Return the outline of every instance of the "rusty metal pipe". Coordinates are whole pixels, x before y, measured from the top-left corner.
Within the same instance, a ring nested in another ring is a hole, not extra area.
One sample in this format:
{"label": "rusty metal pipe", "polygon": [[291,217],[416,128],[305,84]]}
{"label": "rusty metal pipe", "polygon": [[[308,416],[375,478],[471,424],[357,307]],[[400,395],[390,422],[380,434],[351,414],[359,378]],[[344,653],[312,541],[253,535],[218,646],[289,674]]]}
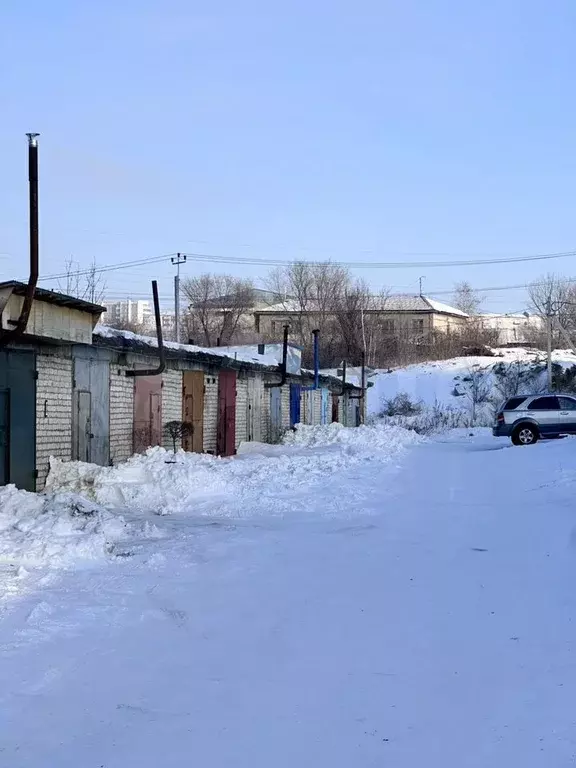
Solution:
{"label": "rusty metal pipe", "polygon": [[29,278],[20,315],[14,328],[4,332],[0,331],[0,347],[24,335],[29,319],[39,275],[39,234],[38,211],[38,133],[28,133],[29,202],[29,239],[30,255]]}
{"label": "rusty metal pipe", "polygon": [[153,299],[158,347],[159,364],[156,368],[150,369],[131,369],[126,371],[126,376],[136,377],[139,376],[153,376],[161,374],[165,368],[165,352],[163,343],[163,339],[158,292],[157,281],[153,279],[152,284]]}
{"label": "rusty metal pipe", "polygon": [[284,325],[283,346],[283,353],[281,367],[281,381],[278,383],[265,383],[264,387],[267,389],[282,387],[286,383],[287,377],[287,363],[288,347],[289,325]]}

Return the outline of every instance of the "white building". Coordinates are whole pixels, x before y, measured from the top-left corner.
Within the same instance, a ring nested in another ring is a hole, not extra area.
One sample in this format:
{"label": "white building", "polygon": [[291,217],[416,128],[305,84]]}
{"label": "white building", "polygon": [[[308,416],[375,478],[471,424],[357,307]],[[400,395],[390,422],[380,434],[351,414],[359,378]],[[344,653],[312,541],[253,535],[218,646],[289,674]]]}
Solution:
{"label": "white building", "polygon": [[140,326],[146,330],[153,325],[153,315],[149,301],[145,300],[134,300],[127,299],[125,300],[111,303],[107,305],[106,323],[110,325],[122,325],[131,324]]}
{"label": "white building", "polygon": [[543,331],[543,324],[542,320],[539,316],[526,313],[520,313],[516,314],[482,314],[478,318],[486,330],[494,330],[498,331],[498,345],[509,345],[526,343],[532,340],[534,334]]}

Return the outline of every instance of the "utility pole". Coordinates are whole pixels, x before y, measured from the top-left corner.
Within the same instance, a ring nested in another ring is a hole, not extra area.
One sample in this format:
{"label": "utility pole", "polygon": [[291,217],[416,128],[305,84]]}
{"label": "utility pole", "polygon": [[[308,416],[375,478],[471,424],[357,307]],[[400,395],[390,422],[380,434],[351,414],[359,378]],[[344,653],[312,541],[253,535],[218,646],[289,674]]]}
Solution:
{"label": "utility pole", "polygon": [[548,391],[552,392],[553,387],[552,372],[552,306],[551,301],[549,298],[546,304],[547,338],[547,375]]}
{"label": "utility pole", "polygon": [[180,265],[186,262],[187,258],[185,254],[177,253],[176,257],[171,257],[171,263],[177,267],[177,272],[174,278],[174,299],[175,321],[175,328],[174,337],[176,342],[180,342]]}
{"label": "utility pole", "polygon": [[420,278],[419,276],[419,295],[422,296],[423,296],[423,281],[425,278],[425,276],[421,276]]}

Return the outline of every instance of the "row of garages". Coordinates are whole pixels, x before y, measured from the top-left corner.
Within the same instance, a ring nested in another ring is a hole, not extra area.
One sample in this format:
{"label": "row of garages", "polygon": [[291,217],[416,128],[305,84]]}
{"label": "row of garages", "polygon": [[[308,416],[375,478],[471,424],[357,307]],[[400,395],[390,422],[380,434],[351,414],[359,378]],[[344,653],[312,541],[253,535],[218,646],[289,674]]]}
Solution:
{"label": "row of garages", "polygon": [[133,370],[153,368],[159,363],[156,349],[146,340],[121,336],[113,337],[94,335],[92,344],[49,344],[36,340],[0,350],[0,485],[11,482],[30,491],[44,488],[51,456],[64,460],[80,460],[104,465],[115,464],[154,445],[172,446],[172,439],[165,426],[170,422],[181,421],[192,426],[180,444],[186,450],[231,457],[243,441],[279,442],[284,431],[297,424],[326,424],[336,420],[352,427],[361,422],[362,399],[360,390],[333,377],[320,377],[316,389],[312,373],[288,374],[282,387],[278,367],[248,362],[196,349],[166,349],[166,368],[158,375],[132,376]]}

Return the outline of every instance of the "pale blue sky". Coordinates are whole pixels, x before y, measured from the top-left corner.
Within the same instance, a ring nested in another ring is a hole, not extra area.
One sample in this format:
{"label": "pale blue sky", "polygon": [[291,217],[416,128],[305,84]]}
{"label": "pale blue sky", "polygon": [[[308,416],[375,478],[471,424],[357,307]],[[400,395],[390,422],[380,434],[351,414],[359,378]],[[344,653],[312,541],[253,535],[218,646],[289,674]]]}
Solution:
{"label": "pale blue sky", "polygon": [[[66,257],[106,264],[176,251],[292,258],[401,260],[414,252],[446,253],[450,256],[519,255],[575,249],[576,111],[574,96],[576,12],[574,2],[425,0],[292,1],[283,4],[260,0],[78,2],[70,0],[4,0],[0,14],[1,101],[0,140],[0,276],[23,274],[27,255],[26,131],[40,131],[42,273],[60,271]],[[429,290],[450,288],[455,280],[468,279],[478,286],[525,283],[548,269],[575,275],[574,258],[554,262],[484,267],[363,271],[374,285],[413,291],[423,273]],[[158,276],[162,295],[170,294],[172,269],[161,265],[152,273],[142,268],[108,274],[110,294],[147,292],[149,277]],[[524,306],[522,291],[488,295],[487,310],[515,310]],[[235,272],[261,278],[258,268],[237,267]],[[188,263],[182,274],[204,271],[205,266]]]}

